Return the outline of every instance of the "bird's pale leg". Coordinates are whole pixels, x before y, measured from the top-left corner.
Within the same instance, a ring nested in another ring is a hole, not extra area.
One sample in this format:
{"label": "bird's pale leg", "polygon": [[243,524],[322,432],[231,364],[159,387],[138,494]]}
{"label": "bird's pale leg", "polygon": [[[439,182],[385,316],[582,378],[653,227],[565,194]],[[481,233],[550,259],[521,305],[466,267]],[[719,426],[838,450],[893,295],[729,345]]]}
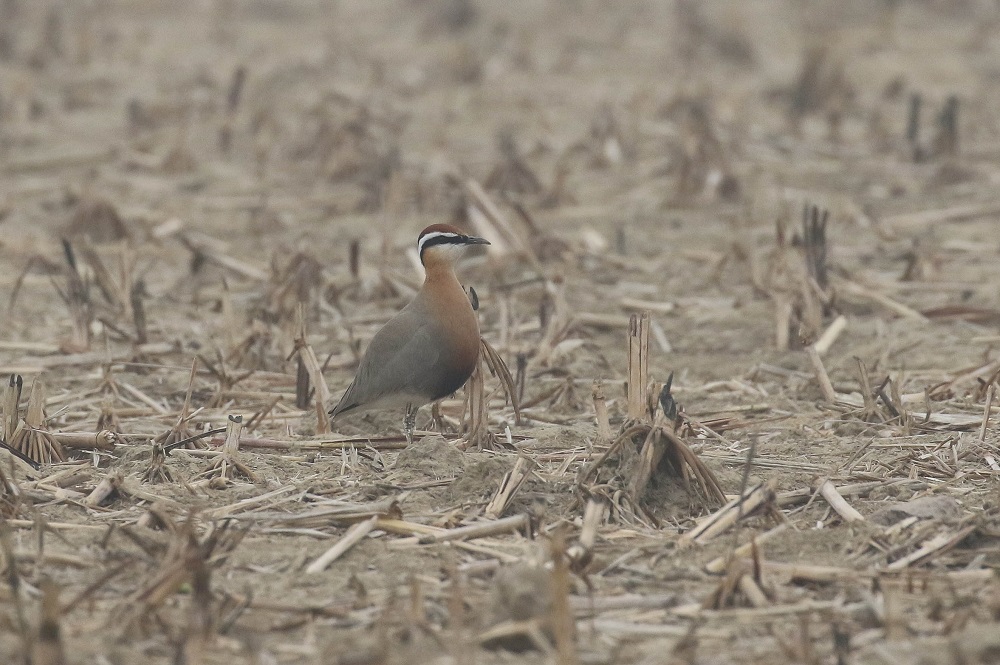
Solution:
{"label": "bird's pale leg", "polygon": [[412,404],[407,404],[405,410],[403,431],[408,445],[412,445],[413,439],[413,432],[415,427],[416,409]]}

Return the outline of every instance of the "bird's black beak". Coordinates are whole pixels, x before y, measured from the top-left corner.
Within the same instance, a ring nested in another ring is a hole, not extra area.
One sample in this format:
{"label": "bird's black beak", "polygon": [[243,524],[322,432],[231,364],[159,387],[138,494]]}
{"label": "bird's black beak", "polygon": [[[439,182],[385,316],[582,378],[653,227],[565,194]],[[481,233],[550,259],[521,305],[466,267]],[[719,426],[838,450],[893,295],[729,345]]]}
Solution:
{"label": "bird's black beak", "polygon": [[463,239],[464,243],[472,245],[490,245],[490,242],[484,238],[472,236],[468,236]]}

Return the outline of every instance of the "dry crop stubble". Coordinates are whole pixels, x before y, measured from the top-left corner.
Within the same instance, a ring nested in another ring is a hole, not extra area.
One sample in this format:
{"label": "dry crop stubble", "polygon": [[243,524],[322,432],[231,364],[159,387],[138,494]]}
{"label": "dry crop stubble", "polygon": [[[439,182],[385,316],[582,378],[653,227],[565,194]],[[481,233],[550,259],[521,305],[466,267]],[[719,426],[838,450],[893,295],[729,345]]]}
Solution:
{"label": "dry crop stubble", "polygon": [[[928,655],[976,662],[996,650],[998,483],[996,166],[1000,134],[994,103],[997,11],[977,3],[865,4],[586,3],[573,6],[441,0],[377,4],[345,0],[333,6],[291,3],[87,4],[0,2],[0,296],[7,304],[0,340],[0,374],[6,375],[0,476],[0,659],[6,662],[451,662],[880,662],[889,649],[905,664]],[[478,297],[484,347],[476,382],[420,415],[417,442],[408,450],[393,412],[328,427],[321,414],[350,378],[366,343],[420,285],[411,246],[413,230],[440,221],[457,223],[494,244],[459,270]]]}

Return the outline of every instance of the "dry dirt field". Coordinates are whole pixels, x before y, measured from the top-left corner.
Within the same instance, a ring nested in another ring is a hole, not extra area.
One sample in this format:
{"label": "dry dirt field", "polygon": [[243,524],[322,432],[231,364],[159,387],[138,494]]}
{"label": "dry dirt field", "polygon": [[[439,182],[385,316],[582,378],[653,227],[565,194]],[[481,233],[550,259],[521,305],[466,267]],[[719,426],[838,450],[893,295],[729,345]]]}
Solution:
{"label": "dry dirt field", "polygon": [[[0,436],[0,662],[39,665],[541,663],[982,664],[1000,662],[1000,244],[1000,5],[984,0],[890,2],[487,0],[0,0]],[[483,336],[509,368],[511,381],[485,378],[418,416],[416,441],[406,448],[398,412],[328,422],[317,414],[340,398],[371,335],[420,288],[415,235],[433,222],[451,222],[494,241],[458,269],[478,295]],[[669,376],[677,417],[649,410]]]}

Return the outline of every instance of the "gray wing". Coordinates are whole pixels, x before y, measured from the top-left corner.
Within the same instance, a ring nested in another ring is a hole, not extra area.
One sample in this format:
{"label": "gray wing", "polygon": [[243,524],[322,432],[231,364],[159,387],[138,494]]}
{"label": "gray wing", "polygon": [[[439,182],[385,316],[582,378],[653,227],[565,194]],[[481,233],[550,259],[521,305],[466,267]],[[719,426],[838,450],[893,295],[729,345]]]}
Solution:
{"label": "gray wing", "polygon": [[426,396],[428,402],[437,393],[436,376],[441,375],[437,368],[442,362],[437,332],[433,326],[421,322],[416,312],[404,309],[400,314],[389,321],[373,338],[363,357],[354,380],[339,403],[330,413],[333,418],[340,413],[377,402],[390,395],[400,393]]}

